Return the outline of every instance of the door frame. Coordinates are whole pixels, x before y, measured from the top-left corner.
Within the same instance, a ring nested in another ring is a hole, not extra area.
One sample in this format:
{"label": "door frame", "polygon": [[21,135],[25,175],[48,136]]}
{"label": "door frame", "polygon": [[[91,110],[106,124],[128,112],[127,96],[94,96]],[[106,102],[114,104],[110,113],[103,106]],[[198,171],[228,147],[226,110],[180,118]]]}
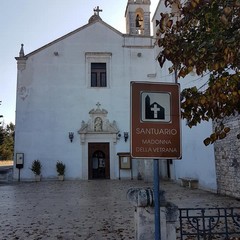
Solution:
{"label": "door frame", "polygon": [[104,153],[105,157],[105,179],[110,179],[110,143],[108,142],[89,142],[88,145],[88,179],[96,179],[94,178],[93,178],[93,174],[92,167],[93,169],[92,162],[92,157],[94,153],[94,152],[98,151],[102,151]]}

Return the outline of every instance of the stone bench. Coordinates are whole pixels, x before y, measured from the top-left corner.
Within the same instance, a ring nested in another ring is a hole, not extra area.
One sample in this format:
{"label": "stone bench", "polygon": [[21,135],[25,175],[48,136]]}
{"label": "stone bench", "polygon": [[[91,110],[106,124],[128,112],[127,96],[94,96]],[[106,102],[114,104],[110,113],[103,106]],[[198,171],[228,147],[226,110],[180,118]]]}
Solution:
{"label": "stone bench", "polygon": [[191,178],[187,177],[183,178],[179,178],[181,181],[181,186],[191,188],[189,189],[194,189],[198,188],[198,179]]}

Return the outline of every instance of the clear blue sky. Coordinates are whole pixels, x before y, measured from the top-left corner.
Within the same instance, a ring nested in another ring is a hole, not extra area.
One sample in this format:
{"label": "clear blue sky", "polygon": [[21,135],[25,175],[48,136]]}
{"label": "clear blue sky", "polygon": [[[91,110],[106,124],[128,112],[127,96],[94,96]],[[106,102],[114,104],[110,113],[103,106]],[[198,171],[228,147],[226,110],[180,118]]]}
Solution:
{"label": "clear blue sky", "polygon": [[[0,6],[1,11],[0,18],[0,27],[1,31],[0,46],[0,101],[2,101],[0,108],[0,115],[4,115],[4,123],[7,124],[11,122],[15,123],[15,111],[17,70],[15,57],[19,56],[19,52],[22,42],[24,45],[25,55],[56,39],[86,24],[93,13],[93,8],[98,6],[104,11],[100,13],[101,19],[124,34],[125,32],[125,17],[124,17],[127,0],[44,0],[0,0]],[[151,0],[151,18],[154,12],[159,0]]]}

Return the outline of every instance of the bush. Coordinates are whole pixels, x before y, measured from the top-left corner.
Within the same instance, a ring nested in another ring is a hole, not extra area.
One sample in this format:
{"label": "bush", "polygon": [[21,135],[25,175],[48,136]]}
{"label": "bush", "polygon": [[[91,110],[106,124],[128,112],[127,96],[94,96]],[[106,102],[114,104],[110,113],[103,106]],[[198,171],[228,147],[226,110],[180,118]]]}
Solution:
{"label": "bush", "polygon": [[58,173],[58,177],[60,175],[65,175],[65,164],[59,161],[57,161],[56,165],[56,169]]}
{"label": "bush", "polygon": [[30,168],[32,172],[36,175],[40,175],[41,174],[41,170],[42,166],[40,161],[38,160],[34,160],[32,164],[32,167]]}

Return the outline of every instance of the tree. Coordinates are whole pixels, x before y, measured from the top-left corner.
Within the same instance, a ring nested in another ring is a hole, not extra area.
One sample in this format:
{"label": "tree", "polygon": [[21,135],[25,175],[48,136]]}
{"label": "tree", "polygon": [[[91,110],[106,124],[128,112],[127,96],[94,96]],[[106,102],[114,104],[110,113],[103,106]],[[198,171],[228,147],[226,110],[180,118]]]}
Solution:
{"label": "tree", "polygon": [[8,160],[13,158],[14,146],[14,127],[15,127],[13,123],[9,123],[5,128],[1,126],[0,129],[0,159],[3,160]]}
{"label": "tree", "polygon": [[[15,127],[13,123],[8,124],[6,127],[4,127],[2,122],[0,122],[0,160],[8,160],[13,158],[14,148],[14,131]],[[0,115],[0,118],[3,118],[3,115]],[[0,104],[1,106],[1,102],[0,100]]]}
{"label": "tree", "polygon": [[158,38],[157,43],[160,48],[160,52],[158,60],[161,68],[167,59],[173,64],[169,69],[170,72],[175,71],[178,78],[183,78],[194,70],[198,76],[210,75],[204,90],[194,87],[182,90],[181,99],[182,117],[186,119],[189,127],[195,126],[202,121],[214,120],[218,120],[219,124],[209,138],[204,140],[205,145],[212,143],[218,139],[223,139],[230,130],[222,121],[226,117],[240,113],[240,14],[240,0],[187,0],[184,4],[179,0],[165,0],[165,6],[173,9],[167,13],[161,13],[161,20],[156,22],[158,29],[157,34]]}
{"label": "tree", "polygon": [[[0,119],[3,118],[3,115],[0,115]],[[0,100],[0,106],[1,104],[2,100],[1,102]],[[1,121],[0,123],[1,125]]]}
{"label": "tree", "polygon": [[[1,125],[0,128],[0,145],[2,145],[4,136],[3,131],[3,129]],[[0,119],[3,118],[3,115],[0,115]],[[2,123],[3,122],[0,122],[0,126]],[[0,106],[1,104],[2,100],[1,102],[0,100]]]}

